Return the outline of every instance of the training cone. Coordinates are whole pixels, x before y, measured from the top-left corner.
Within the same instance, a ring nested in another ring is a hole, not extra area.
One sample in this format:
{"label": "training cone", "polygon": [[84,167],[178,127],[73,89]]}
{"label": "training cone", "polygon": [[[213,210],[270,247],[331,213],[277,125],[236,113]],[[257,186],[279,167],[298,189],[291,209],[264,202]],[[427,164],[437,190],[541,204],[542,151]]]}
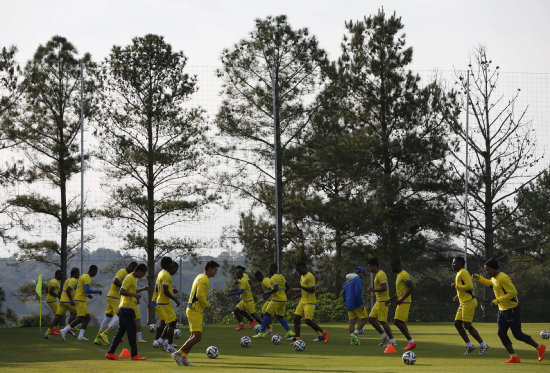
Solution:
{"label": "training cone", "polygon": [[131,357],[131,355],[130,351],[126,348],[124,348],[119,355],[119,357]]}
{"label": "training cone", "polygon": [[397,352],[394,346],[391,343],[389,344],[388,345],[384,351],[384,353],[397,353]]}

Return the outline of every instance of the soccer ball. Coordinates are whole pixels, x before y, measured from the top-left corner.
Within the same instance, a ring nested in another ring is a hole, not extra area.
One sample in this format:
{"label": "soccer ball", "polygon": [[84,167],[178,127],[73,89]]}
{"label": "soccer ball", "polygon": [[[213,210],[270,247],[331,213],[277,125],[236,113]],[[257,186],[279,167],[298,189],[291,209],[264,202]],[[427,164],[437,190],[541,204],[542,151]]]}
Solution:
{"label": "soccer ball", "polygon": [[209,346],[206,350],[206,354],[208,358],[213,359],[217,358],[219,355],[219,349],[215,346]]}
{"label": "soccer ball", "polygon": [[182,326],[182,325],[177,322],[176,323],[175,328],[178,329]]}
{"label": "soccer ball", "polygon": [[254,332],[256,333],[260,333],[261,331],[262,326],[260,324],[256,324],[254,327]]}
{"label": "soccer ball", "polygon": [[305,349],[306,345],[304,341],[302,340],[296,340],[294,343],[294,350],[298,352],[303,352]]}
{"label": "soccer ball", "polygon": [[406,365],[411,365],[415,364],[416,360],[416,356],[414,352],[410,351],[408,351],[404,353],[402,357],[403,361]]}
{"label": "soccer ball", "polygon": [[149,330],[151,333],[155,333],[157,330],[157,325],[155,324],[152,324],[148,325]]}
{"label": "soccer ball", "polygon": [[182,334],[181,330],[179,329],[175,329],[174,332],[174,338],[179,339],[181,338]]}
{"label": "soccer ball", "polygon": [[282,343],[282,337],[280,335],[276,334],[272,336],[272,340],[271,338],[273,344],[278,345]]}
{"label": "soccer ball", "polygon": [[240,345],[245,348],[251,347],[250,346],[252,342],[249,336],[243,336],[240,340]]}
{"label": "soccer ball", "polygon": [[358,334],[364,334],[365,332],[365,328],[364,327],[358,330]]}
{"label": "soccer ball", "polygon": [[550,332],[547,330],[542,330],[540,333],[540,337],[543,339],[550,339]]}

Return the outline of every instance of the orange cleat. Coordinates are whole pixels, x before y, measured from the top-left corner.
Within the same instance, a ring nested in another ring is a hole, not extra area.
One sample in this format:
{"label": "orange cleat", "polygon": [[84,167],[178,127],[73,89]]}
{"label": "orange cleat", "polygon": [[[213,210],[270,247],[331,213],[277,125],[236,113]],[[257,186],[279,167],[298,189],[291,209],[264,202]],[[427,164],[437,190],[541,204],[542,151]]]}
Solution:
{"label": "orange cleat", "polygon": [[107,353],[105,356],[106,359],[113,360],[118,360],[116,361],[120,360],[116,355],[111,353]]}
{"label": "orange cleat", "polygon": [[542,344],[540,344],[538,350],[537,348],[538,357],[538,361],[541,362],[542,362],[545,356],[546,346]]}
{"label": "orange cleat", "polygon": [[50,335],[60,335],[60,333],[58,329],[54,329],[54,330],[50,332]]}
{"label": "orange cleat", "polygon": [[239,327],[235,328],[235,331],[238,331],[246,329],[244,325],[240,325]]}
{"label": "orange cleat", "polygon": [[519,356],[511,356],[509,360],[504,362],[505,363],[520,363],[520,359]]}
{"label": "orange cleat", "polygon": [[416,347],[416,342],[412,342],[414,343],[408,343],[408,345],[404,348],[402,349],[407,351],[413,349]]}
{"label": "orange cleat", "polygon": [[131,358],[130,360],[147,360],[146,358],[141,356],[138,354],[132,357]]}
{"label": "orange cleat", "polygon": [[397,353],[397,352],[394,345],[390,343],[390,345],[389,343],[384,351],[384,353]]}
{"label": "orange cleat", "polygon": [[249,328],[252,329],[256,323],[256,322],[255,318],[251,323],[250,321],[250,325]]}
{"label": "orange cleat", "polygon": [[329,333],[330,332],[326,331],[325,332],[323,335],[324,342],[325,344],[328,343],[329,339]]}

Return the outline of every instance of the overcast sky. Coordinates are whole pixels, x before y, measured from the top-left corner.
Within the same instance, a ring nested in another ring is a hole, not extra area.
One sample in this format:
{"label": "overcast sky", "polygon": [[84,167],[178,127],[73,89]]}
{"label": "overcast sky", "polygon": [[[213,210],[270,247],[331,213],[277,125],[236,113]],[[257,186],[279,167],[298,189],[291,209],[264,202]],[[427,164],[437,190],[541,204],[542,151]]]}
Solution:
{"label": "overcast sky", "polygon": [[255,1],[249,0],[115,0],[72,1],[52,0],[0,0],[2,17],[0,25],[0,46],[15,44],[19,49],[18,60],[24,61],[31,57],[37,46],[56,34],[65,36],[81,51],[90,51],[96,60],[105,57],[113,44],[129,44],[131,37],[152,33],[164,35],[166,40],[189,57],[189,64],[195,66],[218,66],[220,51],[242,38],[252,29],[254,19],[270,15],[287,14],[293,27],[308,27],[333,58],[338,56],[345,20],[356,19],[374,13],[383,5],[387,12],[395,11],[403,18],[408,44],[414,48],[413,69],[444,69],[461,68],[467,65],[469,51],[481,43],[488,47],[491,58],[499,63],[503,71],[550,72],[550,48],[548,41],[550,34],[550,1],[540,0],[491,0],[397,0],[393,1],[371,0],[318,0],[314,1],[292,0]]}

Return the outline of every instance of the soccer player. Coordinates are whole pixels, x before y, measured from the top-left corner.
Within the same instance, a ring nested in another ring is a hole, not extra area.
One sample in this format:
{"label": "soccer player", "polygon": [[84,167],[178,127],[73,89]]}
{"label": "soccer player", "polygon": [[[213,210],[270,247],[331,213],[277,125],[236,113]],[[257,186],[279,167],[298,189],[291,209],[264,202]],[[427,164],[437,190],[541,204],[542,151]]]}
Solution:
{"label": "soccer player", "polygon": [[385,303],[389,300],[389,293],[387,276],[384,271],[379,268],[379,263],[377,258],[370,258],[367,262],[369,271],[375,275],[374,282],[374,286],[367,288],[368,292],[373,293],[372,297],[375,299],[375,303],[367,319],[375,329],[380,333],[382,340],[379,344],[379,346],[383,346],[390,340],[384,352],[389,353],[395,352],[395,347],[397,344],[393,336],[391,328],[387,321],[389,303]]}
{"label": "soccer player", "polygon": [[152,344],[153,348],[158,348],[162,347],[165,351],[168,342],[164,340],[163,336],[167,333],[164,332],[166,325],[162,312],[162,308],[158,305],[157,301],[158,297],[158,291],[160,283],[160,279],[162,271],[168,270],[173,262],[171,258],[167,256],[161,258],[160,264],[162,269],[157,276],[155,287],[152,297],[152,304],[159,319],[159,324],[157,328],[155,338]]}
{"label": "soccer player", "polygon": [[70,273],[71,277],[65,280],[63,286],[59,303],[56,310],[56,313],[51,322],[44,336],[45,339],[50,339],[49,335],[52,329],[58,324],[60,320],[66,313],[66,312],[70,312],[69,324],[75,319],[76,315],[76,309],[74,299],[75,289],[80,275],[80,271],[77,267],[73,267]]}
{"label": "soccer player", "polygon": [[490,280],[483,277],[478,274],[473,274],[471,277],[486,287],[492,287],[496,298],[492,302],[492,306],[498,307],[497,321],[498,327],[498,334],[505,348],[510,355],[510,359],[504,363],[520,363],[520,359],[513,348],[512,343],[508,336],[508,330],[511,329],[515,338],[523,342],[532,346],[537,350],[539,363],[543,360],[545,355],[546,345],[536,343],[532,337],[523,333],[521,327],[521,309],[517,295],[517,291],[510,278],[504,273],[499,270],[498,262],[494,259],[488,259],[484,265],[484,269]]}
{"label": "soccer player", "polygon": [[[271,279],[268,277],[264,277],[263,273],[260,271],[256,271],[254,274],[255,279],[260,282],[261,286],[259,290],[259,292],[262,296],[271,289]],[[268,305],[272,297],[268,297],[265,301],[262,307],[261,316],[263,321],[263,319],[267,310]],[[269,325],[267,329],[267,334],[271,336],[272,332],[271,325]]]}
{"label": "soccer player", "polygon": [[[101,323],[98,333],[93,343],[100,345],[103,344],[107,345],[109,343],[108,334],[111,330],[116,328],[119,323],[117,314],[120,301],[120,288],[124,279],[128,274],[133,272],[138,263],[132,261],[127,267],[118,270],[111,284],[109,292],[106,297],[106,302],[105,317]],[[112,320],[114,316],[115,320]]]}
{"label": "soccer player", "polygon": [[76,304],[76,309],[77,315],[76,319],[63,329],[60,332],[62,339],[65,340],[65,335],[77,325],[81,323],[81,328],[77,339],[80,341],[87,341],[88,339],[84,336],[85,330],[90,320],[90,316],[87,305],[87,298],[92,298],[92,294],[102,294],[102,290],[93,290],[90,286],[92,281],[91,279],[97,275],[98,269],[97,265],[91,265],[89,268],[88,274],[84,274],[79,278],[76,289],[74,300]]}
{"label": "soccer player", "polygon": [[394,323],[407,339],[408,343],[406,347],[402,350],[410,350],[416,348],[416,342],[411,337],[406,324],[408,318],[411,302],[411,293],[413,292],[414,288],[410,275],[406,271],[402,269],[401,263],[399,259],[395,258],[391,260],[391,268],[392,272],[397,274],[396,283],[396,294],[389,299],[386,303],[387,307],[394,300],[397,305],[394,318]]}
{"label": "soccer player", "polygon": [[110,360],[119,360],[115,354],[116,349],[121,341],[125,333],[127,333],[131,352],[131,360],[147,360],[138,354],[136,338],[136,315],[137,303],[141,297],[137,290],[137,285],[138,279],[144,277],[147,271],[147,266],[142,263],[135,267],[134,271],[126,276],[123,281],[120,288],[120,293],[121,297],[118,311],[119,321],[119,328],[105,357]]}
{"label": "soccer player", "polygon": [[[245,310],[241,309],[240,312],[242,316],[246,318],[249,322],[249,326],[251,330],[252,329],[256,323],[258,321],[253,317]],[[251,287],[252,283],[247,273],[246,272],[246,268],[240,265],[235,266],[235,271],[241,270],[243,273],[243,278],[248,282]],[[235,281],[235,285],[239,285],[239,281]]]}
{"label": "soccer player", "polygon": [[219,265],[217,262],[210,260],[205,264],[204,273],[197,276],[192,285],[186,311],[186,315],[189,323],[190,337],[178,351],[172,353],[172,357],[179,366],[192,366],[187,357],[193,346],[201,341],[202,337],[202,330],[203,314],[205,309],[210,309],[210,305],[207,300],[207,296],[209,289],[209,279],[216,275]]}
{"label": "soccer player", "polygon": [[175,293],[173,288],[172,275],[175,275],[178,269],[179,265],[172,261],[168,264],[167,269],[160,271],[157,280],[158,291],[157,306],[159,309],[166,326],[161,336],[162,342],[158,344],[162,350],[166,352],[175,352],[176,350],[173,340],[177,317],[171,301],[175,302],[177,307],[181,306],[179,300],[175,297]]}
{"label": "soccer player", "polygon": [[466,346],[465,356],[469,356],[474,351],[476,347],[471,343],[466,331],[480,343],[480,347],[479,356],[484,354],[490,348],[483,340],[476,329],[472,325],[476,307],[477,307],[477,300],[473,293],[473,283],[469,273],[465,268],[465,259],[460,256],[453,258],[452,264],[452,268],[456,273],[455,281],[451,286],[457,293],[453,300],[460,303],[454,322],[456,329],[465,342]]}
{"label": "soccer player", "polygon": [[[54,275],[54,277],[49,282],[47,288],[47,292],[46,301],[51,310],[54,315],[56,314],[59,302],[58,302],[61,295],[60,288],[60,282],[59,282],[62,278],[62,274],[61,270],[57,270]],[[55,335],[60,335],[59,331],[56,324],[50,334]]]}
{"label": "soccer player", "polygon": [[301,322],[303,317],[305,323],[313,329],[318,334],[314,341],[323,341],[327,343],[329,339],[329,332],[324,330],[313,320],[316,304],[316,297],[315,293],[316,287],[315,278],[313,274],[307,270],[307,266],[303,261],[296,264],[295,270],[301,275],[299,287],[292,290],[295,291],[299,291],[302,293],[296,296],[296,298],[301,295],[299,303],[295,311],[294,318],[294,330],[295,336],[289,338],[292,342],[301,339]]}
{"label": "soccer player", "polygon": [[264,294],[264,299],[271,298],[266,310],[265,315],[263,318],[261,330],[258,334],[254,335],[253,338],[264,338],[267,329],[272,321],[272,317],[276,318],[287,332],[284,338],[287,339],[294,336],[294,334],[291,330],[285,318],[284,318],[287,299],[286,292],[288,289],[288,285],[286,284],[286,280],[278,271],[278,267],[276,263],[272,263],[269,267],[269,272],[272,276],[271,281],[272,286],[270,290]]}
{"label": "soccer player", "polygon": [[[254,298],[253,298],[249,280],[244,276],[244,270],[240,267],[235,270],[235,275],[238,281],[239,290],[231,291],[228,295],[239,295],[241,299],[234,309],[234,314],[238,321],[239,325],[235,330],[237,331],[245,329],[243,318],[243,314],[246,313],[252,317],[258,322],[262,322],[256,313],[254,303]],[[254,323],[250,325],[253,327]]]}
{"label": "soccer player", "polygon": [[[362,290],[362,282],[366,275],[366,270],[362,267],[357,267],[355,273],[350,273],[346,275],[346,280],[343,287],[342,296],[348,312],[350,339],[350,344],[360,345],[358,335],[368,320],[368,316],[365,308]],[[356,320],[358,325],[356,327]]]}

